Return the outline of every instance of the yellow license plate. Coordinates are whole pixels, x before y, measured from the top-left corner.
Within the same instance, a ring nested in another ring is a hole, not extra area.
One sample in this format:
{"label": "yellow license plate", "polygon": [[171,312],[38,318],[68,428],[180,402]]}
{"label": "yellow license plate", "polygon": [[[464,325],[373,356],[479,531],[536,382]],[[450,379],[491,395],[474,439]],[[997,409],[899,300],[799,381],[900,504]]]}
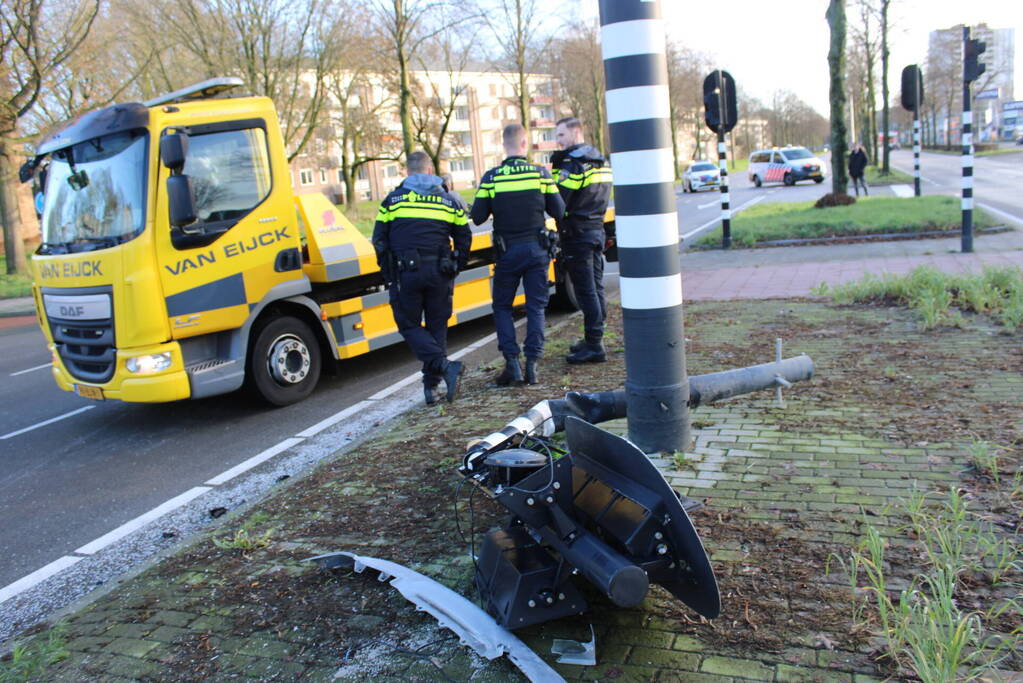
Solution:
{"label": "yellow license plate", "polygon": [[75,390],[78,395],[82,397],[97,400],[104,400],[103,390],[101,388],[85,385],[79,385],[75,384]]}
{"label": "yellow license plate", "polygon": [[811,171],[810,176],[814,177],[822,175],[819,173],[821,172],[812,172]]}

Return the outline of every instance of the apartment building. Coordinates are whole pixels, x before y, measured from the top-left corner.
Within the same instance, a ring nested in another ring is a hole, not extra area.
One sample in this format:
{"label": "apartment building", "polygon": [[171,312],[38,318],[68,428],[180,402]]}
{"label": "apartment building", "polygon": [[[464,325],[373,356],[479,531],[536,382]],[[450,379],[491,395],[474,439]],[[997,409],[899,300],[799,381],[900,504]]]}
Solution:
{"label": "apartment building", "polygon": [[[481,71],[450,73],[446,71],[412,71],[415,104],[412,117],[429,127],[438,127],[449,114],[442,152],[441,173],[450,173],[455,189],[473,188],[487,169],[498,164],[504,157],[501,136],[504,125],[519,121],[517,89],[517,74]],[[331,117],[335,131],[323,130],[291,164],[292,185],[296,193],[321,192],[340,204],[344,197],[344,184],[340,169],[339,120],[336,110]],[[549,74],[531,74],[526,78],[530,95],[529,118],[534,162],[549,163],[551,152],[557,148],[554,134],[556,120],[565,113],[559,103],[557,79]],[[356,102],[366,111],[375,112],[377,123],[383,129],[374,139],[378,156],[399,156],[401,145],[401,128],[395,96],[384,84],[383,75],[370,79],[370,83],[359,91]],[[400,161],[376,160],[361,166],[356,183],[357,200],[380,200],[402,180],[403,173]]]}

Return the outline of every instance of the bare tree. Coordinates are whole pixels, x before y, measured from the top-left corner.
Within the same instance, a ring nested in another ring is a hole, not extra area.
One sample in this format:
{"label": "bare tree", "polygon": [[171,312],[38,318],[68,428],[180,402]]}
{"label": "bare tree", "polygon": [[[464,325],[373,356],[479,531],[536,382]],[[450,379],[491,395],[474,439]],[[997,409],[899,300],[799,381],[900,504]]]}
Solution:
{"label": "bare tree", "polygon": [[[413,75],[413,91],[417,96],[413,99],[412,120],[415,139],[432,161],[438,173],[442,172],[442,161],[446,161],[446,148],[451,124],[468,93],[465,71],[473,56],[473,46],[479,32],[477,28],[463,35],[453,31],[439,34],[426,45],[417,59],[418,72]],[[430,69],[432,65],[443,67]]]}
{"label": "bare tree", "polygon": [[882,78],[882,109],[883,145],[882,154],[883,162],[880,171],[881,175],[890,175],[890,149],[889,134],[890,130],[889,115],[889,86],[888,82],[889,56],[888,40],[889,36],[889,12],[891,0],[880,0],[880,23]]}
{"label": "bare tree", "polygon": [[831,37],[828,58],[830,81],[831,154],[832,174],[832,191],[836,194],[846,194],[848,181],[846,169],[847,137],[845,118],[845,106],[846,102],[844,77],[845,71],[846,18],[845,11],[845,0],[830,0],[826,15]]}
{"label": "bare tree", "polygon": [[849,77],[854,90],[858,93],[857,102],[861,103],[858,120],[862,121],[861,128],[861,138],[867,140],[871,150],[871,157],[876,165],[878,157],[878,149],[876,117],[876,88],[875,77],[880,46],[880,38],[874,30],[876,18],[875,0],[858,0],[859,24],[851,28],[851,42],[850,58],[846,60],[849,68]]}
{"label": "bare tree", "polygon": [[498,68],[508,72],[512,78],[512,85],[521,123],[526,130],[527,139],[531,139],[530,94],[528,79],[529,74],[537,72],[541,63],[546,66],[548,49],[553,37],[542,30],[543,23],[547,18],[547,7],[536,0],[492,0],[492,9],[484,15],[491,31],[500,47],[500,51],[495,63]]}
{"label": "bare tree", "polygon": [[678,129],[688,130],[694,142],[692,149],[685,154],[686,159],[698,159],[703,157],[703,147],[704,126],[702,88],[703,79],[712,71],[712,63],[708,56],[675,43],[670,43],[666,54],[669,91],[669,116],[671,121],[676,172],[678,177],[681,167],[679,152]]}
{"label": "bare tree", "polygon": [[327,93],[326,79],[337,67],[341,47],[357,29],[344,18],[349,8],[345,0],[304,0],[300,2],[285,0],[161,0],[157,7],[160,32],[193,58],[205,77],[238,75],[258,94],[270,97],[276,106],[290,160],[302,152],[322,122]]}
{"label": "bare tree", "polygon": [[604,80],[603,63],[599,39],[599,26],[595,23],[576,22],[568,26],[564,34],[570,37],[556,39],[552,45],[554,73],[559,77],[561,91],[572,114],[582,120],[593,144],[598,150],[606,150],[607,122],[604,95]]}
{"label": "bare tree", "polygon": [[100,0],[69,0],[65,2],[41,0],[0,0],[0,217],[3,227],[7,273],[14,273],[24,270],[26,266],[16,191],[18,181],[16,163],[20,145],[28,141],[21,127],[23,119],[34,107],[51,75],[72,56],[89,34],[100,7]]}

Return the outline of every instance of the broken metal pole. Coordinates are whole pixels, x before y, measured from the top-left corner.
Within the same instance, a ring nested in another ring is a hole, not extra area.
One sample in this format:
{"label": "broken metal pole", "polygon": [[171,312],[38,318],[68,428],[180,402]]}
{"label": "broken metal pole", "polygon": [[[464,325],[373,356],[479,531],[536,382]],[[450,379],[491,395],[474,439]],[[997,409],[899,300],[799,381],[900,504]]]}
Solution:
{"label": "broken metal pole", "polygon": [[689,386],[686,376],[677,208],[674,189],[675,171],[672,150],[665,31],[658,0],[600,0],[601,43],[605,74],[607,119],[609,126],[614,185],[626,370],[625,397],[628,404],[628,438],[644,452],[683,451],[691,440],[687,402]]}

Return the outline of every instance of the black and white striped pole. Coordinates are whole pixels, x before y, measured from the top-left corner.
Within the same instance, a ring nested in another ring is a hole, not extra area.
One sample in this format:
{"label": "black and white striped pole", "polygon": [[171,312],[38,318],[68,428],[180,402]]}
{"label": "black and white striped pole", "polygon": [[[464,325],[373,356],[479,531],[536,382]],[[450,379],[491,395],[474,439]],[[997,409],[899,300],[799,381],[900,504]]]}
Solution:
{"label": "black and white striped pole", "polygon": [[675,175],[671,139],[665,29],[658,0],[600,0],[599,5],[614,187],[626,364],[626,397],[629,439],[645,452],[686,450],[691,439],[688,408],[689,386],[686,374],[678,225],[674,185]]}
{"label": "black and white striped pole", "polygon": [[970,38],[971,27],[963,26],[963,98],[962,131],[962,222],[961,251],[965,253],[973,252],[973,228],[972,224],[973,202],[973,159],[971,83],[985,71],[985,65],[979,63],[978,56],[985,51],[985,43]]}
{"label": "black and white striped pole", "polygon": [[725,136],[737,123],[737,112],[735,82],[728,72],[718,69],[710,74],[704,81],[703,87],[705,110],[705,120],[708,127],[717,134],[721,187],[722,247],[728,249],[731,244],[730,217],[731,219],[730,198],[727,179],[727,151]]}
{"label": "black and white striped pole", "polygon": [[903,108],[913,113],[913,143],[914,165],[914,195],[917,197],[921,196],[920,161],[921,141],[919,111],[923,101],[923,84],[921,71],[915,63],[904,68],[902,72],[902,79],[901,98]]}

